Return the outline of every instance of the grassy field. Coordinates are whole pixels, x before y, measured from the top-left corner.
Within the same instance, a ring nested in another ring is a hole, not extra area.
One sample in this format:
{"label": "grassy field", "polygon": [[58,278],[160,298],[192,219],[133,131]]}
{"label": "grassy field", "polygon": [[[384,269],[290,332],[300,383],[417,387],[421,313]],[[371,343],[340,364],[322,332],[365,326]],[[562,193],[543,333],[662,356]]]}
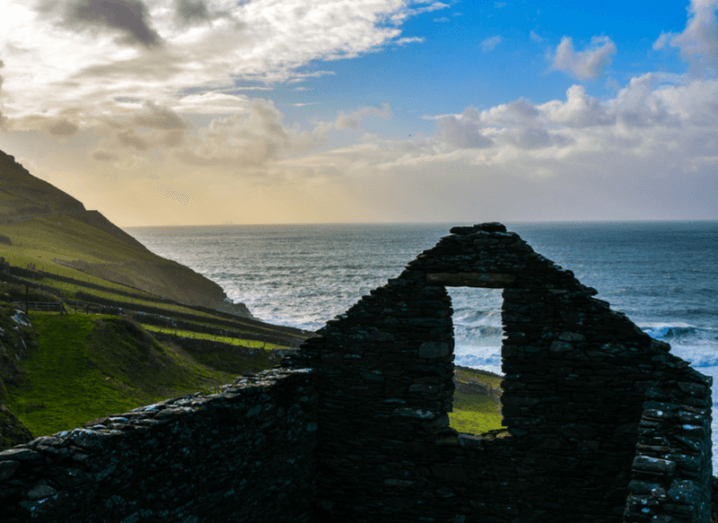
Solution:
{"label": "grassy field", "polygon": [[263,349],[267,350],[281,348],[287,348],[279,345],[253,340],[240,339],[231,337],[217,336],[209,334],[190,331],[164,328],[146,324],[142,324],[143,328],[148,331],[171,334],[194,339],[201,339],[215,341],[239,346]]}
{"label": "grassy field", "polygon": [[449,413],[450,426],[456,430],[465,433],[478,434],[493,430],[502,428],[502,418],[499,412],[498,406],[494,400],[486,396],[465,394],[457,391],[454,394],[454,408],[453,412]]}
{"label": "grassy field", "polygon": [[94,418],[123,412],[142,405],[230,382],[234,375],[204,366],[181,351],[159,343],[135,323],[125,318],[99,315],[59,315],[30,313],[37,342],[36,347],[30,349],[22,363],[21,379],[18,388],[8,388],[8,407],[30,429],[35,437],[77,427]]}
{"label": "grassy field", "polygon": [[[64,293],[70,299],[76,299],[76,292],[82,292],[100,298],[104,298],[124,302],[130,305],[140,305],[184,313],[213,318],[213,315],[178,305],[153,301],[148,301],[121,295],[114,293],[109,290],[90,289],[76,284],[46,278],[37,282],[46,286],[54,288]],[[139,295],[142,291],[137,291]]]}

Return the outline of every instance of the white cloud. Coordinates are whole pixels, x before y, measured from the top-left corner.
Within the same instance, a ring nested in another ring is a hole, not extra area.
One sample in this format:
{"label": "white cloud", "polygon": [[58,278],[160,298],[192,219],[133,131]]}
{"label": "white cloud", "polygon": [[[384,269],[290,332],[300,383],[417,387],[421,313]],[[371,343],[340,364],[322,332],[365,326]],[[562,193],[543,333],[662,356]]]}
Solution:
{"label": "white cloud", "polygon": [[[256,0],[251,2],[229,2],[213,0],[44,0],[35,3],[22,0],[7,0],[7,19],[2,22],[4,51],[3,115],[11,121],[33,115],[52,117],[69,108],[83,107],[83,115],[75,121],[81,128],[90,127],[109,115],[126,113],[128,107],[115,100],[130,97],[155,101],[179,111],[183,104],[192,106],[192,112],[202,113],[201,103],[207,103],[207,114],[216,114],[224,103],[233,104],[230,99],[219,100],[219,94],[248,84],[257,88],[269,88],[279,82],[296,81],[334,72],[330,71],[307,72],[300,69],[314,62],[354,57],[391,45],[404,45],[424,42],[422,37],[401,37],[401,29],[394,25],[409,17],[446,8],[449,4],[392,0],[337,0],[333,2]],[[187,91],[218,94],[202,97],[185,100]]]}
{"label": "white cloud", "polygon": [[[287,160],[281,164],[291,170],[293,165],[311,166],[315,179],[330,176],[360,200],[362,183],[377,189],[361,203],[391,210],[392,215],[378,214],[376,219],[449,219],[462,213],[471,217],[477,208],[493,217],[510,216],[515,220],[564,219],[616,219],[705,218],[715,214],[712,194],[696,197],[700,187],[714,187],[718,159],[718,100],[714,99],[718,81],[644,75],[634,78],[612,99],[601,101],[587,95],[583,87],[576,84],[567,90],[566,98],[536,105],[524,99],[478,111],[470,106],[462,114],[436,116],[436,133],[433,137],[402,141],[382,140],[372,137],[362,144],[301,156],[301,161]],[[406,196],[397,202],[387,196],[392,189]],[[411,205],[428,210],[418,215]]]}
{"label": "white cloud", "polygon": [[484,52],[488,52],[492,50],[502,41],[502,37],[500,35],[497,35],[484,39],[481,44],[482,50]]}
{"label": "white cloud", "polygon": [[581,128],[613,124],[616,119],[614,114],[610,114],[604,106],[595,98],[586,95],[584,86],[574,85],[567,90],[567,98],[566,102],[554,100],[539,106],[539,110],[552,122],[558,123],[570,128]]}
{"label": "white cloud", "polygon": [[395,41],[396,44],[400,46],[404,46],[408,44],[415,43],[423,43],[426,39],[422,37],[404,37],[406,38],[401,38]]}
{"label": "white cloud", "polygon": [[381,109],[373,107],[365,107],[348,114],[341,112],[333,124],[336,129],[357,129],[358,127],[365,118],[369,116],[376,116],[385,119],[391,119],[391,107],[387,104],[383,104]]}
{"label": "white cloud", "polygon": [[546,38],[544,38],[539,35],[533,30],[531,30],[530,33],[530,37],[532,41],[539,44],[546,40]]}
{"label": "white cloud", "polygon": [[396,24],[400,24],[408,18],[422,14],[427,12],[431,12],[448,8],[451,5],[441,2],[433,1],[419,0],[419,4],[423,3],[430,4],[421,7],[398,10],[395,14],[391,16],[391,20]]}
{"label": "white cloud", "polygon": [[662,33],[652,46],[654,50],[661,49],[669,45],[679,50],[680,55],[691,63],[693,72],[697,74],[708,71],[715,75],[718,71],[718,22],[716,18],[716,11],[718,7],[718,0],[692,0],[688,8],[689,16],[685,30],[679,34],[669,33]]}
{"label": "white cloud", "polygon": [[246,107],[249,102],[249,98],[244,95],[236,95],[213,91],[209,91],[201,94],[194,94],[181,97],[175,104],[176,110],[180,113],[186,114],[190,113],[201,114],[231,114],[242,108]]}
{"label": "white cloud", "polygon": [[659,37],[652,45],[652,50],[658,50],[664,48],[670,41],[673,36],[673,34],[669,32],[668,33],[662,32]]}
{"label": "white cloud", "polygon": [[290,154],[295,154],[312,149],[322,142],[324,128],[319,128],[313,132],[302,131],[295,127],[286,127],[282,122],[283,115],[279,112],[271,101],[254,98],[245,109],[230,116],[214,119],[208,126],[199,129],[196,137],[190,138],[188,145],[176,153],[176,158],[185,163],[206,166],[233,166],[240,170],[247,167],[256,169]]}
{"label": "white cloud", "polygon": [[611,63],[611,57],[617,52],[615,44],[607,37],[592,37],[590,48],[584,51],[578,52],[574,50],[572,38],[564,36],[555,51],[552,67],[554,69],[563,71],[571,74],[580,80],[596,79],[603,74],[603,70]]}
{"label": "white cloud", "polygon": [[452,148],[464,149],[483,148],[489,147],[493,145],[493,141],[482,133],[482,128],[480,116],[474,108],[470,107],[465,110],[461,115],[445,115],[437,118],[437,138],[442,142]]}

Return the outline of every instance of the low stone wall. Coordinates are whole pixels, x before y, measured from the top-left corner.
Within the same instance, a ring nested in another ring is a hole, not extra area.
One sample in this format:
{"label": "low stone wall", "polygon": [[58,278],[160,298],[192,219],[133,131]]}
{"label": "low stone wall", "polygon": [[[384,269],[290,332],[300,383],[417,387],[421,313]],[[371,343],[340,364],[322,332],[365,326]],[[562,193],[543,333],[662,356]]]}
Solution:
{"label": "low stone wall", "polygon": [[0,454],[0,519],[4,523],[33,521],[67,523],[163,521],[168,522],[313,522],[316,468],[316,401],[309,372],[275,371],[263,372],[224,387],[223,393],[206,396],[194,395],[167,401],[96,421],[96,426],[39,438]]}
{"label": "low stone wall", "polygon": [[268,366],[277,366],[285,356],[296,353],[297,349],[268,349],[248,347],[209,340],[183,337],[165,333],[161,333],[150,331],[150,334],[159,341],[165,341],[174,343],[191,354],[202,353],[226,353],[236,354],[245,360],[265,361]]}
{"label": "low stone wall", "polygon": [[[303,338],[278,335],[271,333],[266,334],[254,332],[245,332],[204,325],[194,322],[185,321],[167,316],[142,312],[134,312],[128,311],[136,321],[169,329],[180,330],[184,330],[225,337],[270,343],[287,347],[297,347],[303,340]],[[235,328],[241,327],[235,324]]]}

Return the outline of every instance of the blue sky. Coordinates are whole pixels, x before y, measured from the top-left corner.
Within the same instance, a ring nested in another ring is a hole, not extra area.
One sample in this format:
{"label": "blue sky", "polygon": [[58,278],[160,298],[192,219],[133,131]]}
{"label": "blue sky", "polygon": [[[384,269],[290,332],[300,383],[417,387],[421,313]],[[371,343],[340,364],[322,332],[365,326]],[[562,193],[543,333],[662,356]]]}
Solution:
{"label": "blue sky", "polygon": [[497,2],[382,0],[2,0],[0,8],[0,148],[18,157],[32,172],[77,197],[121,225],[424,221],[540,221],[712,219],[718,218],[718,36],[715,29],[718,0],[655,2]]}

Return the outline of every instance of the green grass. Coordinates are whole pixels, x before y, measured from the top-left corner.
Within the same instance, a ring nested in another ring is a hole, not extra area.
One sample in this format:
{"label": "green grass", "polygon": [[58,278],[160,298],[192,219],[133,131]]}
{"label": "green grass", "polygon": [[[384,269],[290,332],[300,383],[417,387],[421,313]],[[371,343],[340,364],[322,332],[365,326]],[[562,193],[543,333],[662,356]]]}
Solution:
{"label": "green grass", "polygon": [[38,344],[22,362],[23,372],[19,387],[8,388],[10,409],[36,437],[64,430],[71,430],[95,418],[121,412],[163,399],[213,387],[231,381],[233,375],[205,367],[184,353],[160,344],[136,324],[126,318],[96,315],[82,315],[62,316],[31,312],[31,320],[36,331]]}
{"label": "green grass", "polygon": [[[110,292],[96,289],[92,289],[68,282],[63,282],[47,278],[37,282],[63,292],[71,299],[75,299],[75,293],[79,291],[101,298],[109,299],[125,303],[129,305],[139,305],[158,308],[172,311],[185,313],[212,318],[216,316],[177,305],[170,304],[133,298]],[[132,290],[132,292],[142,292]]]}
{"label": "green grass", "polygon": [[466,394],[456,391],[454,394],[454,411],[448,414],[450,421],[450,426],[456,430],[465,433],[478,434],[497,429],[503,428],[502,423],[502,418],[499,412],[498,406],[495,401],[489,397],[480,395],[472,395]]}
{"label": "green grass", "polygon": [[287,348],[284,346],[278,345],[261,341],[241,339],[231,337],[217,336],[215,335],[184,330],[178,330],[160,327],[146,324],[142,324],[143,328],[149,331],[171,334],[175,334],[179,336],[216,341],[229,344],[246,347],[268,349]]}
{"label": "green grass", "polygon": [[157,257],[148,251],[143,251],[91,225],[82,222],[73,215],[59,215],[43,218],[35,218],[21,222],[0,225],[0,232],[10,237],[13,244],[10,250],[34,259],[41,259],[48,263],[59,265],[51,261],[55,258],[72,260],[83,259],[90,263],[112,261],[119,261],[136,259],[138,255],[149,260]]}
{"label": "green grass", "polygon": [[[0,233],[10,238],[12,245],[2,247],[2,255],[13,265],[21,267],[33,264],[39,269],[85,281],[108,286],[107,279],[184,303],[212,306],[223,301],[225,297],[221,287],[191,270],[175,262],[161,258],[145,248],[133,238],[107,221],[99,214],[91,211],[86,213],[57,215],[44,218],[35,218],[20,222],[0,222]],[[5,210],[0,204],[0,215]],[[55,259],[65,262],[58,263]]]}
{"label": "green grass", "polygon": [[455,377],[461,382],[467,383],[476,382],[490,386],[496,389],[500,389],[503,377],[490,372],[479,369],[474,369],[457,365],[455,367]]}

